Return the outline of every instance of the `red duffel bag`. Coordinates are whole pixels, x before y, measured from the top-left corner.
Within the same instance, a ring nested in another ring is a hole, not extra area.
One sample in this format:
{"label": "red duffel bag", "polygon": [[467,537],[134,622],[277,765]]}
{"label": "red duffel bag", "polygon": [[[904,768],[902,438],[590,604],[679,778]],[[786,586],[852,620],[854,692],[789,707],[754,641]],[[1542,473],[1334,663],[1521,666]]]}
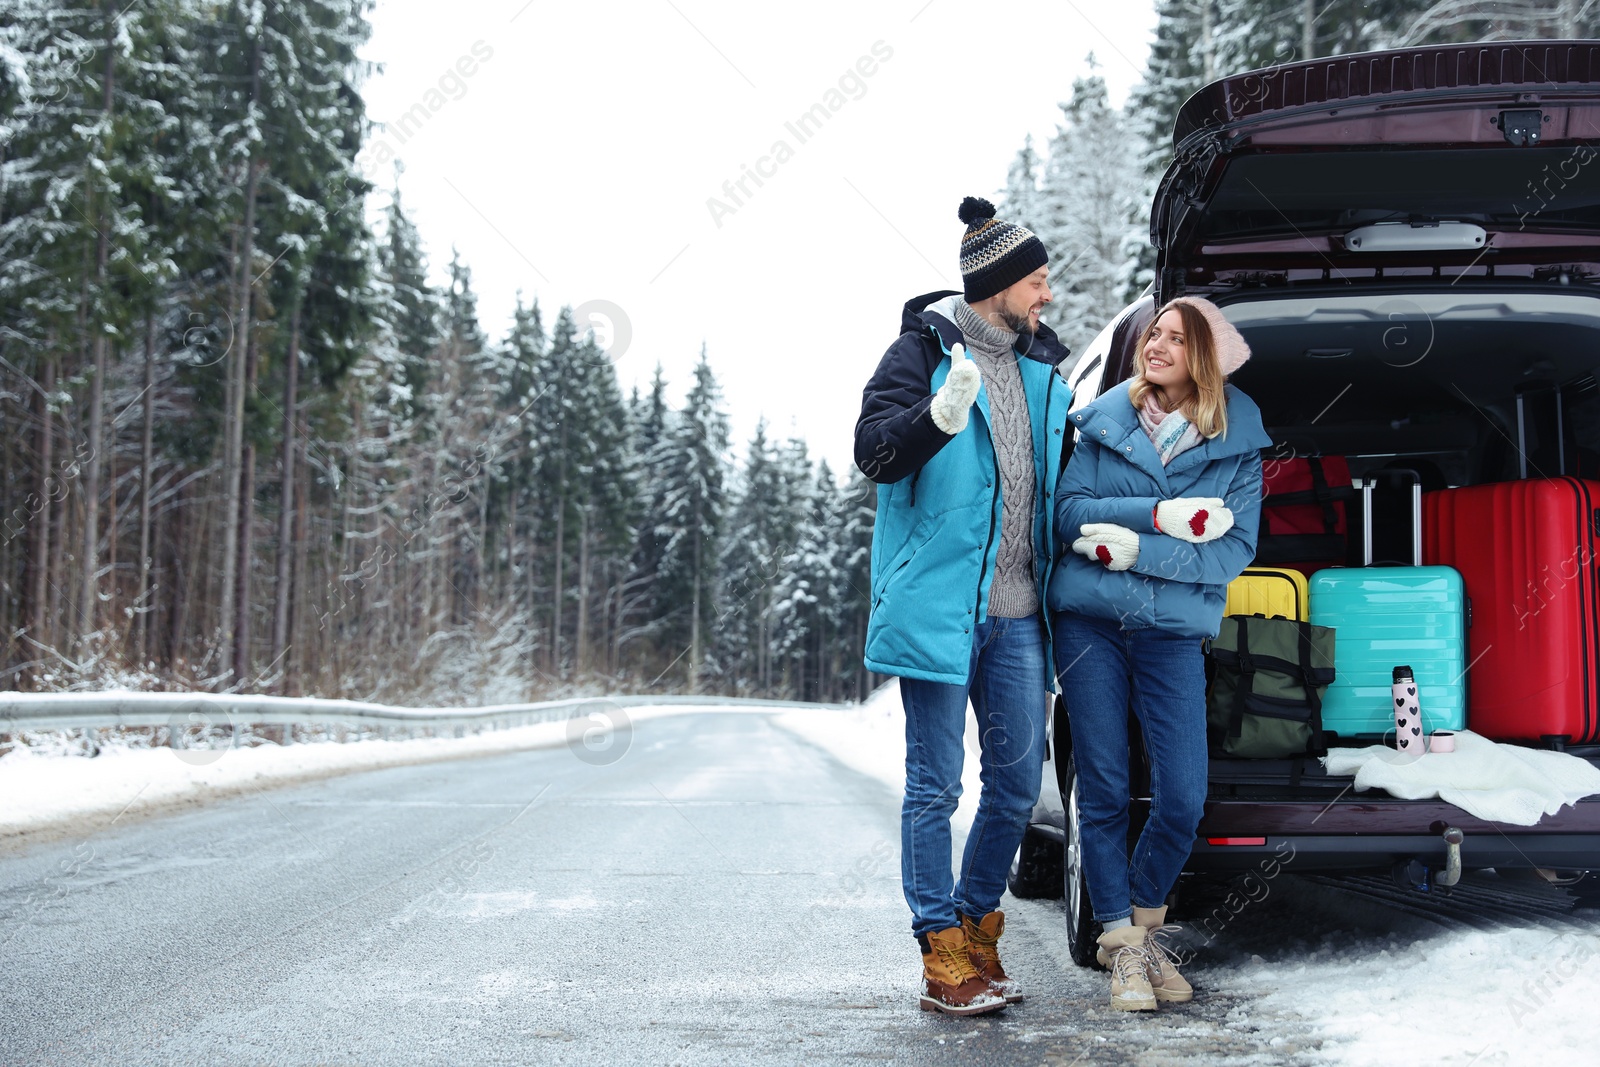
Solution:
{"label": "red duffel bag", "polygon": [[1355,495],[1346,458],[1339,456],[1278,458],[1268,455],[1263,457],[1264,494],[1255,563],[1298,570],[1308,575],[1319,569],[1346,564],[1348,540],[1348,503]]}

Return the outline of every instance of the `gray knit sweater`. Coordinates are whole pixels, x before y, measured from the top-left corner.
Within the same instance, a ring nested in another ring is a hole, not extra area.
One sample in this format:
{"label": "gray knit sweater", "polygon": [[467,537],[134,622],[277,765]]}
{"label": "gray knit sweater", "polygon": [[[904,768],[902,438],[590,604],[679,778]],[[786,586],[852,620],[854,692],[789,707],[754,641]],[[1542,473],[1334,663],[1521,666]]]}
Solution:
{"label": "gray knit sweater", "polygon": [[1033,527],[1036,491],[1032,431],[1023,384],[1014,349],[1018,334],[984,320],[963,299],[954,299],[955,323],[964,335],[969,353],[986,382],[1002,492],[1002,519],[997,564],[989,595],[988,615],[1003,618],[1023,618],[1037,612],[1040,606],[1034,568]]}

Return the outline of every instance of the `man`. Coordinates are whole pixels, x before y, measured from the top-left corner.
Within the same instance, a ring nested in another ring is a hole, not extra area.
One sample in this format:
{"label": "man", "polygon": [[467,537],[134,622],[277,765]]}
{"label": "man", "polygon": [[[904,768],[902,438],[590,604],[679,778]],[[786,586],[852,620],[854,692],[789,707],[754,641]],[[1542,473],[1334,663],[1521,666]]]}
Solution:
{"label": "man", "polygon": [[[925,964],[921,1008],[961,1015],[995,1011],[1024,998],[1001,965],[997,945],[1005,920],[997,905],[1040,787],[1048,690],[1054,688],[1041,603],[1056,552],[1049,505],[1060,470],[1070,391],[1057,369],[1069,353],[1037,316],[1050,297],[1046,249],[1029,230],[997,219],[989,202],[968,196],[958,212],[967,227],[959,254],[965,292],[939,292],[912,299],[903,310],[902,335],[889,348],[866,387],[854,444],[857,466],[880,486],[872,558],[873,602],[865,649],[866,667],[899,678],[906,719],[906,791],[902,813],[902,881]],[[959,884],[952,884],[950,821],[960,793],[968,697],[978,715],[983,788],[962,860]]]}

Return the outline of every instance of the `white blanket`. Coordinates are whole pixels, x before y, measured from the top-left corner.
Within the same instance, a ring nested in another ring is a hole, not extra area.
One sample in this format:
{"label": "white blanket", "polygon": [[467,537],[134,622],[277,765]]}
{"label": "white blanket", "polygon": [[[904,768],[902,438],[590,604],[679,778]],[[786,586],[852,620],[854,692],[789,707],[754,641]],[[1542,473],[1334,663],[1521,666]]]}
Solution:
{"label": "white blanket", "polygon": [[1322,760],[1329,775],[1353,775],[1356,790],[1380,789],[1402,799],[1440,798],[1481,819],[1515,825],[1534,825],[1544,816],[1587,796],[1600,794],[1600,769],[1570,754],[1498,744],[1469,731],[1456,732],[1456,751],[1412,756],[1381,745],[1357,749],[1332,749]]}

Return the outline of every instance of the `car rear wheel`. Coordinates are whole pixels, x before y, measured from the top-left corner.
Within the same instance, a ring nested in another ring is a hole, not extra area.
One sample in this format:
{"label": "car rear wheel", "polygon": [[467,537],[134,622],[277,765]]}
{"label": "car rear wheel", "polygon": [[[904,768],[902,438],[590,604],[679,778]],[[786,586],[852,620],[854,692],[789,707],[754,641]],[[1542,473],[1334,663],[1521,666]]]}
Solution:
{"label": "car rear wheel", "polygon": [[1081,825],[1078,806],[1078,787],[1074,755],[1067,760],[1062,786],[1062,792],[1066,816],[1066,832],[1063,850],[1063,883],[1069,954],[1076,964],[1087,967],[1095,964],[1096,940],[1100,925],[1093,920],[1083,862]]}
{"label": "car rear wheel", "polygon": [[1024,899],[1044,899],[1062,896],[1063,880],[1061,868],[1063,850],[1054,838],[1036,826],[1030,825],[1025,831],[1023,840],[1008,876],[1008,888],[1014,896]]}

